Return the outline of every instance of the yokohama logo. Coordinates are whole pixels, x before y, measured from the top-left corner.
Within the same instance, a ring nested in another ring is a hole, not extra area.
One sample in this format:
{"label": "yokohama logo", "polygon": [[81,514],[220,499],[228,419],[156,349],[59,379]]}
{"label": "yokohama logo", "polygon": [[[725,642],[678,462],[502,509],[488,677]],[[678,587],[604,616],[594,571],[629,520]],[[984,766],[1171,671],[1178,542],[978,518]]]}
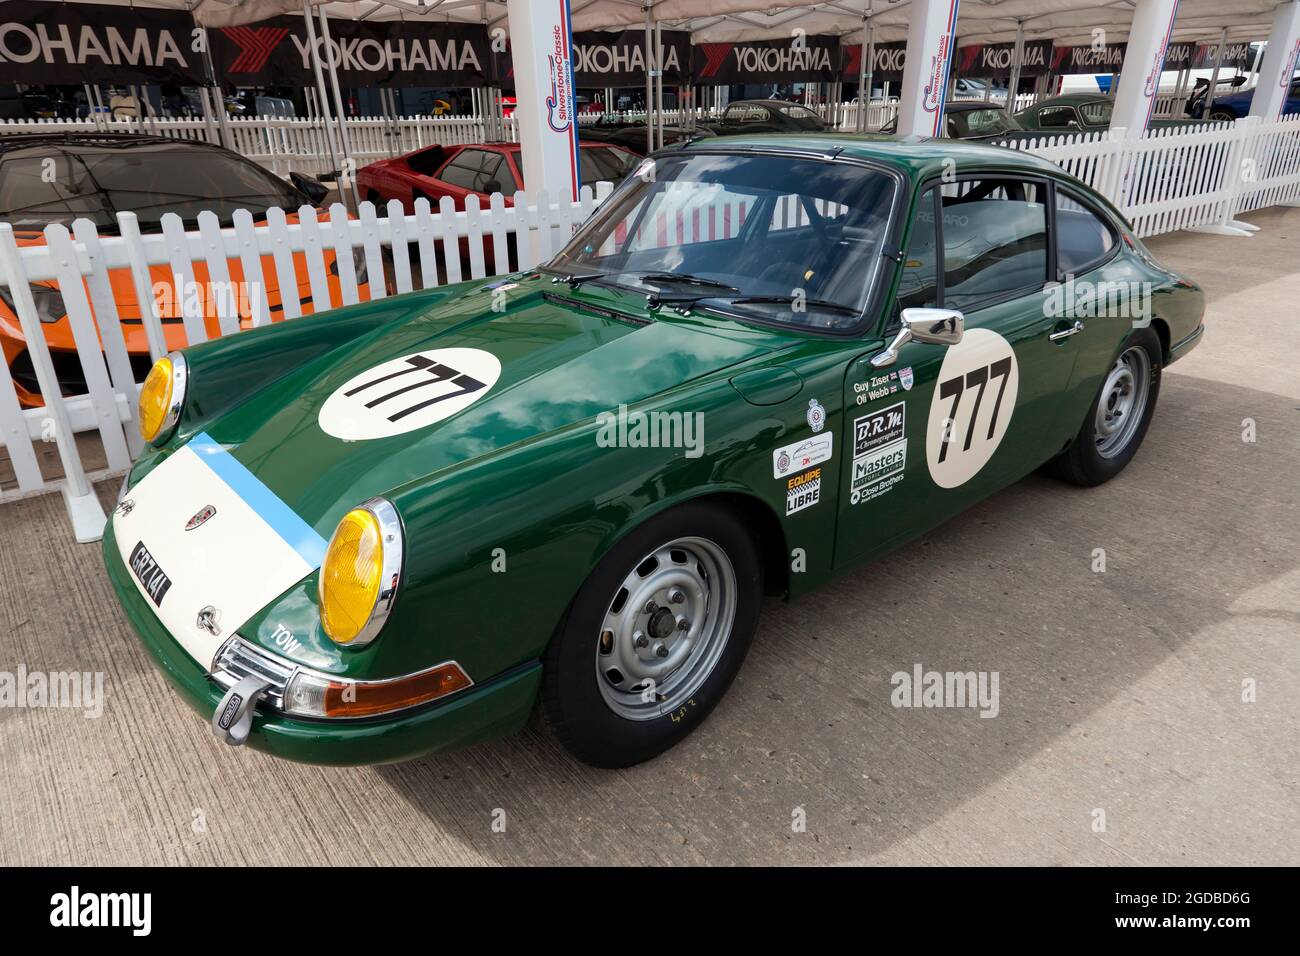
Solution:
{"label": "yokohama logo", "polygon": [[270,55],[289,32],[288,27],[267,27],[261,28],[239,27],[222,28],[222,33],[240,48],[240,52],[228,68],[229,73],[257,73],[264,67]]}
{"label": "yokohama logo", "polygon": [[709,77],[714,76],[725,62],[733,47],[732,43],[705,43],[696,47],[703,52],[706,61],[700,72],[700,77]]}

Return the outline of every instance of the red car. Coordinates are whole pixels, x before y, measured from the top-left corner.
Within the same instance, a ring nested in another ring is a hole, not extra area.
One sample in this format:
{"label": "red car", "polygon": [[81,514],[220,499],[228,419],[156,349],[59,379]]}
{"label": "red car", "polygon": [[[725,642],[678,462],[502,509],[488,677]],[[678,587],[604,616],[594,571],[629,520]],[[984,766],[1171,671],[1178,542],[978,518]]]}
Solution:
{"label": "red car", "polygon": [[[451,196],[458,210],[464,210],[466,196],[477,194],[485,208],[491,193],[502,192],[511,206],[514,192],[524,187],[520,146],[516,142],[449,146],[432,146],[395,158],[371,164],[358,171],[357,182],[362,197],[378,204],[395,198],[401,201],[407,213],[412,213],[414,200],[422,196],[429,200],[435,211],[442,196]],[[614,144],[581,142],[580,146],[582,184],[592,186],[601,181],[618,182],[639,163],[640,157],[628,150]]]}

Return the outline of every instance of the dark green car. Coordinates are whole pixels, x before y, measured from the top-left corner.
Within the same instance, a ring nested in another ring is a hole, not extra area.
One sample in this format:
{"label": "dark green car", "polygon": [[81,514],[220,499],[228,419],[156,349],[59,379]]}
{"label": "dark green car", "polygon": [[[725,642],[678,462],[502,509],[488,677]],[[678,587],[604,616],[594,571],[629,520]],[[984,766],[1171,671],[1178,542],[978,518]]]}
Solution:
{"label": "dark green car", "polygon": [[[1104,131],[1110,127],[1114,103],[1113,97],[1098,93],[1072,93],[1045,98],[1014,114],[1016,120],[1023,129],[1063,134]],[[1148,122],[1148,128],[1164,128],[1191,125],[1197,121],[1190,120],[1152,119]]]}
{"label": "dark green car", "polygon": [[399,761],[519,728],[541,695],[553,731],[582,760],[608,767],[644,761],[680,740],[706,717],[742,666],[765,593],[800,598],[838,573],[894,548],[1042,466],[1084,487],[1111,479],[1133,458],[1152,419],[1163,368],[1198,342],[1204,304],[1201,289],[1155,260],[1108,202],[1050,164],[1023,153],[943,141],[908,143],[866,137],[781,135],[713,139],[646,159],[550,263],[534,271],[400,296],[214,340],[160,361],[141,395],[148,448],[132,469],[103,541],[107,568],[123,607],[157,665],[221,738],[301,761],[343,764]]}

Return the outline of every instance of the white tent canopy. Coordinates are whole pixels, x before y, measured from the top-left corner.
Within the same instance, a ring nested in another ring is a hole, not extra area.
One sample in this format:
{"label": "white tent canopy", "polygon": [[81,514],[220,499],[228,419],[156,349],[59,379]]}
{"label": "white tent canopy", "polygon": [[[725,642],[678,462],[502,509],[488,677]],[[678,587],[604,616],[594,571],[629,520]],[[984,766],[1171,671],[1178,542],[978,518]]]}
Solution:
{"label": "white tent canopy", "polygon": [[[904,41],[912,17],[910,0],[832,0],[826,3],[797,0],[571,0],[574,30],[635,28],[645,26],[644,2],[654,19],[666,28],[691,31],[695,42],[739,42],[790,37],[797,30],[809,35],[836,35],[848,42],[860,42],[865,15],[870,15],[875,42]],[[1092,43],[1096,27],[1105,30],[1106,43],[1126,40],[1134,7],[1128,0],[967,0],[960,6],[957,35],[962,40],[993,43],[1014,41],[1021,21],[1026,39],[1051,39],[1061,46]],[[329,18],[349,20],[482,23],[509,30],[505,3],[500,0],[310,0],[314,8],[324,7]],[[1278,0],[1180,0],[1173,39],[1215,41],[1226,27],[1232,40],[1252,40],[1266,38]],[[191,10],[199,24],[216,27],[250,23],[283,14],[301,14],[302,0],[73,0],[135,7]]]}

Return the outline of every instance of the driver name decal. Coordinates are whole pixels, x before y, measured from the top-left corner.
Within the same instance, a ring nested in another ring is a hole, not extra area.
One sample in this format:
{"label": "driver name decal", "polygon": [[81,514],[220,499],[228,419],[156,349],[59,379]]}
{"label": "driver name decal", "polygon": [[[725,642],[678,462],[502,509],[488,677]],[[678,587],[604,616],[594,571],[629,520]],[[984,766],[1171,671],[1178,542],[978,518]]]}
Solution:
{"label": "driver name decal", "polygon": [[318,421],[323,432],[346,441],[365,440],[393,436],[435,424],[470,406],[490,390],[500,375],[501,366],[497,357],[481,349],[460,347],[427,350],[384,362],[351,378],[332,393],[320,410]]}
{"label": "driver name decal", "polygon": [[1014,411],[1018,389],[1018,368],[1014,352],[1007,340],[991,329],[968,329],[959,344],[949,347],[942,363],[931,402],[926,437],[926,455],[930,476],[941,488],[956,488],[973,478],[988,463],[1004,436]]}

